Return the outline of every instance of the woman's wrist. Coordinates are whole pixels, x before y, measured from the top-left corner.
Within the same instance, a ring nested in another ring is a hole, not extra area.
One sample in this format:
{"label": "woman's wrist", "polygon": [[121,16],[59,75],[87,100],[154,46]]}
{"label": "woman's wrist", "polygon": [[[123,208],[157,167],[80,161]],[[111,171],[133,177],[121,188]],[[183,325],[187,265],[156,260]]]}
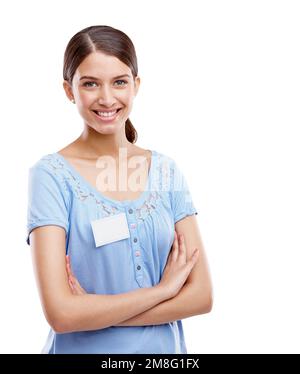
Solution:
{"label": "woman's wrist", "polygon": [[171,297],[170,293],[167,288],[159,283],[160,284],[158,284],[152,287],[156,290],[155,291],[160,299],[160,302],[164,301],[171,298],[172,296]]}

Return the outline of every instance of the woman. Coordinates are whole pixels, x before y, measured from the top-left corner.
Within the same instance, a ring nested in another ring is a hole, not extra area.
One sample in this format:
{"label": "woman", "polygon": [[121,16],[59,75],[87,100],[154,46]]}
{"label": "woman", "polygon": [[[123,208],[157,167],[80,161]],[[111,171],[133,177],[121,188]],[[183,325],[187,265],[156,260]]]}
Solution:
{"label": "woman", "polygon": [[93,26],[82,30],[73,36],[66,47],[63,72],[64,78],[63,86],[67,96],[77,107],[84,122],[83,132],[78,138],[61,150],[44,156],[30,168],[28,209],[27,242],[31,246],[36,279],[45,316],[51,328],[42,353],[187,353],[181,319],[209,312],[212,306],[212,288],[207,264],[195,216],[196,212],[184,177],[173,159],[155,150],[146,150],[135,145],[137,134],[128,117],[140,83],[134,46],[126,34],[109,26]]}

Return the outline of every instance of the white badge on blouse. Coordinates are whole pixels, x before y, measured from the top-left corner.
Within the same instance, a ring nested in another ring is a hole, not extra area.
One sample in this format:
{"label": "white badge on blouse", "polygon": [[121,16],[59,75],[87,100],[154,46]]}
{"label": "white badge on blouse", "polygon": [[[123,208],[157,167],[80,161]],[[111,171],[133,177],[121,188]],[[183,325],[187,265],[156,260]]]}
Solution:
{"label": "white badge on blouse", "polygon": [[124,239],[128,238],[130,236],[128,228],[127,218],[125,213],[118,214],[103,218],[97,220],[91,221],[91,224],[95,241],[96,247],[113,242]]}

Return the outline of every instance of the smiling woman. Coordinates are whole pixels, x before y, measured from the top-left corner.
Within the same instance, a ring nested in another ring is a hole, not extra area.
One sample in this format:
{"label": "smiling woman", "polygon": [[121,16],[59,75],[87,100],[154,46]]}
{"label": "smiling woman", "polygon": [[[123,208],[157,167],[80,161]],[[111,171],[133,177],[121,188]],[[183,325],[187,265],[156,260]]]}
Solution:
{"label": "smiling woman", "polygon": [[134,46],[128,36],[121,31],[108,26],[92,26],[78,32],[69,41],[64,56],[63,87],[68,98],[75,103],[84,125],[82,135],[59,151],[44,155],[29,170],[27,242],[31,247],[35,274],[45,316],[51,328],[42,353],[187,353],[182,323],[181,319],[209,312],[212,306],[212,286],[195,215],[197,211],[193,203],[186,179],[175,161],[170,157],[156,150],[144,149],[136,146],[137,132],[128,118],[140,84]]}
{"label": "smiling woman", "polygon": [[[77,33],[70,41],[65,53],[64,62],[64,80],[63,85],[67,95],[77,106],[82,117],[87,120],[89,126],[93,128],[98,132],[109,134],[119,130],[125,121],[125,132],[127,140],[131,143],[135,143],[137,139],[137,133],[131,122],[128,118],[132,108],[133,100],[138,91],[140,80],[138,76],[138,67],[135,49],[130,39],[121,31],[105,26],[99,26],[98,29],[92,28],[85,29],[85,32]],[[81,54],[77,54],[80,42],[81,47],[91,51],[83,59]],[[127,78],[123,80],[120,85],[120,78]],[[101,31],[101,38],[97,37],[97,32],[99,36]]]}

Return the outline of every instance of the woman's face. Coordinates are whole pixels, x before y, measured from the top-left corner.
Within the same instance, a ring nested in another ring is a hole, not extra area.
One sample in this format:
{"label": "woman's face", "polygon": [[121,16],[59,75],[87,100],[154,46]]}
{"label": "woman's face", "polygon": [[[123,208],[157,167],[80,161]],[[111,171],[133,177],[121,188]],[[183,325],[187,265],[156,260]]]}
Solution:
{"label": "woman's face", "polygon": [[124,125],[131,111],[134,98],[137,94],[140,82],[140,77],[133,78],[130,68],[116,57],[107,55],[100,52],[93,52],[84,59],[75,72],[72,83],[72,88],[65,80],[63,85],[69,99],[74,99],[80,114],[86,123],[96,131],[103,134],[111,134],[119,132]]}

